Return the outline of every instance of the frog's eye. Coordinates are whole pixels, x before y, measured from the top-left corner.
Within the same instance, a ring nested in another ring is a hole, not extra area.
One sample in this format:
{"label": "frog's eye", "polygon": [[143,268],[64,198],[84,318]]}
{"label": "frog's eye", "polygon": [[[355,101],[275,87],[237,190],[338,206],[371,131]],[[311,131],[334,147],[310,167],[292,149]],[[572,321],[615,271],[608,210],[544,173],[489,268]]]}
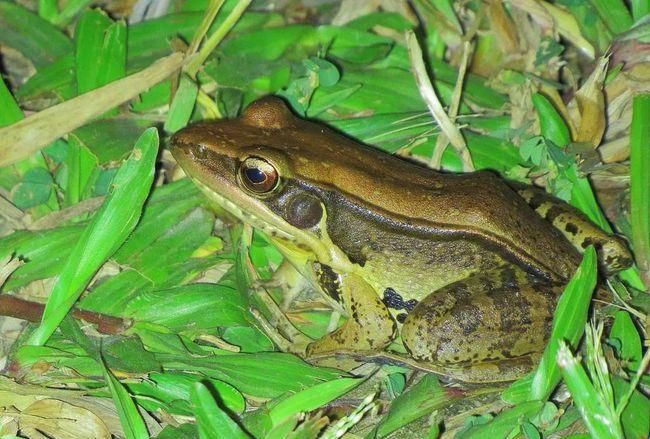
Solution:
{"label": "frog's eye", "polygon": [[275,167],[265,160],[257,157],[247,157],[241,164],[239,172],[241,181],[245,188],[255,193],[262,194],[269,192],[276,188],[279,180],[279,176]]}

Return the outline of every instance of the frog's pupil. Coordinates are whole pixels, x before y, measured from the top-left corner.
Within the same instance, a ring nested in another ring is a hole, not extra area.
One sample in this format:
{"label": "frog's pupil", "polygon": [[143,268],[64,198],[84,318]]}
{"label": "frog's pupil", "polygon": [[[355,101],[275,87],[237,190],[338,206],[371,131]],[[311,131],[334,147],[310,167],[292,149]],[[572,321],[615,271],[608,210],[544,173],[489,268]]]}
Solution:
{"label": "frog's pupil", "polygon": [[264,182],[266,180],[266,176],[265,173],[258,168],[248,168],[245,170],[245,174],[247,178],[250,182],[255,184]]}

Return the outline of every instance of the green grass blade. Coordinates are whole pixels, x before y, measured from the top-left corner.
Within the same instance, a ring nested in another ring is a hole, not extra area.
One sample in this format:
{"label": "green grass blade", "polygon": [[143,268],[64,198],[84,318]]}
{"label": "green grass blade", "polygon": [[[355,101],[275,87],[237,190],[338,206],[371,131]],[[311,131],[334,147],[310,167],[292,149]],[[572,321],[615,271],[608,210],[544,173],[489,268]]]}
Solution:
{"label": "green grass blade", "polygon": [[206,36],[213,22],[222,6],[223,6],[224,0],[210,0],[210,1],[206,8],[202,21],[196,29],[187,52],[191,55],[195,53],[199,46]]}
{"label": "green grass blade", "polygon": [[150,437],[145,424],[139,413],[136,405],[127,391],[122,385],[110,372],[105,366],[103,366],[105,379],[115,404],[122,428],[127,439],[146,439]]}
{"label": "green grass blade", "polygon": [[126,160],[115,176],[112,189],[101,208],[85,230],[58,277],[44,311],[41,324],[30,336],[28,344],[43,345],[52,334],[78,298],[102,264],[116,251],[129,235],[139,220],[143,204],[148,195],[153,179],[155,162],[158,150],[158,132],[152,128],[144,132],[136,144],[130,158]]}
{"label": "green grass blade", "polygon": [[70,0],[65,3],[65,5],[54,21],[54,25],[63,26],[70,22],[79,12],[92,2],[92,0]]}
{"label": "green grass blade", "polygon": [[581,337],[587,320],[590,298],[596,283],[597,271],[595,250],[590,246],[585,252],[581,264],[565,289],[558,303],[554,318],[551,338],[546,348],[541,361],[533,377],[530,392],[530,400],[546,400],[560,380],[561,373],[556,362],[556,356],[561,340],[568,340],[571,346],[575,346]]}
{"label": "green grass blade", "polygon": [[630,217],[633,246],[637,264],[646,287],[650,287],[650,148],[648,148],[648,139],[650,139],[650,94],[637,95],[633,101],[633,112],[630,139],[631,156],[630,175],[631,182],[630,193]]}
{"label": "green grass blade", "polygon": [[244,13],[251,1],[252,0],[241,0],[236,5],[224,21],[207,39],[199,51],[197,55],[186,67],[185,71],[191,76],[195,76],[200,67],[216,47],[230,31]]}
{"label": "green grass blade", "polygon": [[632,19],[624,1],[622,0],[591,0],[591,2],[605,24],[612,32],[615,35],[619,34],[628,30],[632,24]]}
{"label": "green grass blade", "polygon": [[38,12],[39,16],[53,23],[54,19],[58,16],[57,0],[39,0],[38,5]]}
{"label": "green grass blade", "polygon": [[508,410],[503,411],[487,423],[475,426],[455,436],[458,439],[473,439],[496,438],[502,438],[511,437],[512,431],[517,427],[521,418],[530,418],[539,412],[544,403],[540,401],[530,401],[518,405]]}
{"label": "green grass blade", "polygon": [[23,114],[5,83],[1,77],[0,80],[0,127],[9,125],[23,118]]}
{"label": "green grass blade", "polygon": [[14,48],[34,63],[37,68],[45,66],[65,55],[72,53],[73,48],[71,42],[62,32],[47,21],[23,7],[10,2],[0,1],[0,44]]}
{"label": "green grass blade", "polygon": [[457,30],[461,30],[462,28],[458,19],[451,0],[429,0],[429,3],[435,8],[451,23],[452,23]]}
{"label": "green grass blade", "polygon": [[568,128],[560,113],[555,109],[550,100],[540,93],[536,93],[532,97],[533,104],[538,114],[541,134],[546,138],[561,147],[568,145],[571,141],[571,136]]}
{"label": "green grass blade", "polygon": [[269,411],[269,415],[275,426],[298,413],[315,410],[322,406],[339,397],[361,384],[365,380],[353,378],[341,378],[339,379],[321,383],[290,396],[280,402]]}
{"label": "green grass blade", "polygon": [[164,125],[165,131],[173,133],[186,126],[192,114],[198,94],[198,86],[188,75],[183,74],[180,79],[180,84],[171,104],[167,118]]}
{"label": "green grass blade", "polygon": [[64,194],[65,205],[70,206],[77,203],[83,199],[92,175],[98,164],[98,160],[80,140],[76,135],[70,135],[68,145],[66,160],[68,175]]}
{"label": "green grass blade", "polygon": [[650,14],[650,1],[646,0],[630,0],[629,2],[631,7],[632,17],[635,22],[646,16]]}
{"label": "green grass blade", "polygon": [[81,94],[100,87],[125,76],[126,72],[126,27],[124,23],[115,23],[104,13],[97,9],[89,11],[82,15],[76,27],[75,34],[76,51],[75,55],[76,63],[76,73],[78,93]]}
{"label": "green grass blade", "polygon": [[224,438],[243,439],[249,439],[250,437],[246,432],[219,407],[209,389],[201,382],[197,382],[192,387],[190,393],[190,399],[194,407],[194,412],[199,432],[200,439]]}
{"label": "green grass blade", "polygon": [[399,395],[391,404],[389,411],[383,418],[376,430],[376,435],[380,438],[385,437],[400,428],[421,417],[431,413],[434,409],[439,408],[455,398],[446,392],[434,375],[430,374],[424,376],[419,382],[411,387],[405,392]]}
{"label": "green grass blade", "polygon": [[557,351],[557,361],[560,367],[565,382],[571,393],[586,426],[594,438],[605,439],[624,439],[620,424],[615,413],[610,410],[608,405],[594,387],[586,373],[580,364],[573,356],[570,350],[564,341],[560,341]]}

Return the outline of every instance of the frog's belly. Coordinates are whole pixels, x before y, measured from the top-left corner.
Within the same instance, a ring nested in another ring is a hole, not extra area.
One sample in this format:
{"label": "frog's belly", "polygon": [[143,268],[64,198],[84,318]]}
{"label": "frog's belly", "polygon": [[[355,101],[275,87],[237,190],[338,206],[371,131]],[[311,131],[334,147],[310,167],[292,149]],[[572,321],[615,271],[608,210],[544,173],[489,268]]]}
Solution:
{"label": "frog's belly", "polygon": [[[415,238],[403,238],[382,250],[365,248],[366,261],[362,269],[364,276],[382,298],[397,299],[396,294],[406,302],[419,301],[444,286],[466,278],[471,274],[496,268],[507,263],[500,254],[489,250],[476,243],[465,240],[459,240],[436,242],[429,242]],[[398,315],[399,310],[391,309]]]}

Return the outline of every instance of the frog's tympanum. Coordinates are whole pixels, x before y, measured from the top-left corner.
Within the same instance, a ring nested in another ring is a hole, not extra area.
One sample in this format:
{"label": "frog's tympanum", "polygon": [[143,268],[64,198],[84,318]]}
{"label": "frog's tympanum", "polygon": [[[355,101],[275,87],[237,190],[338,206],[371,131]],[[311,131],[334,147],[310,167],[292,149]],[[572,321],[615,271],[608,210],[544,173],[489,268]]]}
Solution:
{"label": "frog's tympanum", "polygon": [[393,341],[402,342],[407,360],[457,380],[480,382],[512,380],[531,370],[546,344],[559,295],[580,262],[580,250],[591,244],[598,249],[601,269],[609,274],[631,265],[631,258],[623,242],[602,232],[575,209],[531,187],[515,188],[488,171],[454,175],[428,169],[360,144],[317,124],[296,118],[278,98],[265,98],[250,105],[239,119],[198,124],[182,130],[172,138],[172,152],[184,170],[217,206],[267,234],[294,266],[322,292],[339,303],[347,318],[341,327],[306,346],[306,358],[338,354],[377,355]]}

